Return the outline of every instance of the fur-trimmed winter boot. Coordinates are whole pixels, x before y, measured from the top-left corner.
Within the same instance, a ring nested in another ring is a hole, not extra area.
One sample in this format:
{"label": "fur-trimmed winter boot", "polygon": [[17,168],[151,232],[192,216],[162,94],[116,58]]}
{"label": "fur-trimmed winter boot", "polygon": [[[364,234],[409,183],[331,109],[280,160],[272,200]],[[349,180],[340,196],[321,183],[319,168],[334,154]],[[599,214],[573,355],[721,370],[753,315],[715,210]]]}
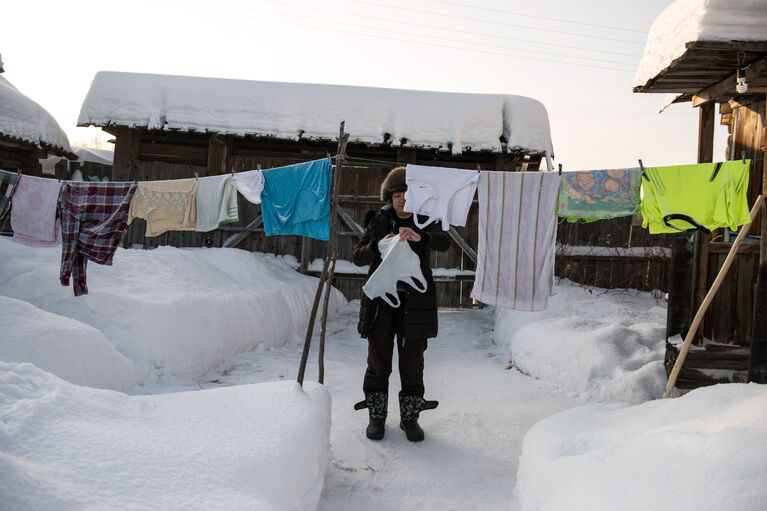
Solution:
{"label": "fur-trimmed winter boot", "polygon": [[372,392],[366,396],[366,402],[369,413],[369,424],[366,429],[366,435],[368,439],[375,440],[379,440],[383,439],[385,432],[385,423],[387,415],[388,394],[384,392]]}
{"label": "fur-trimmed winter boot", "polygon": [[422,429],[417,422],[421,411],[424,409],[426,402],[421,396],[400,395],[399,397],[401,420],[400,427],[405,433],[408,440],[412,442],[416,442],[424,440],[425,435]]}

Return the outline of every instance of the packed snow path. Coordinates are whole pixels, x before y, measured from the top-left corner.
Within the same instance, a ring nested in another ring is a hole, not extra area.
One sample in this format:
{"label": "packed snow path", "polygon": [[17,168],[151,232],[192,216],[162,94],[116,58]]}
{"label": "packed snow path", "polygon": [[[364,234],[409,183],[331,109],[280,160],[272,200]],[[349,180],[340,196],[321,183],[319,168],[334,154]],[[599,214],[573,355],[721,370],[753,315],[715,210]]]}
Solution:
{"label": "packed snow path", "polygon": [[[366,343],[356,332],[357,302],[352,302],[341,314],[329,321],[325,363],[326,385],[333,398],[331,438],[333,456],[319,507],[320,511],[417,509],[421,510],[510,509],[521,445],[526,432],[534,423],[558,411],[577,405],[580,401],[555,395],[546,384],[508,369],[508,355],[492,342],[493,310],[440,311],[440,337],[429,341],[425,372],[426,398],[440,400],[438,409],[422,413],[420,421],[427,435],[423,443],[409,443],[398,426],[399,416],[397,397],[399,381],[395,360],[390,386],[389,416],[385,438],[379,442],[367,440],[364,431],[367,421],[367,411],[354,411],[352,405],[363,398],[361,387],[366,358]],[[231,360],[223,373],[211,375],[193,386],[186,382],[163,382],[138,390],[142,393],[254,383],[295,378],[302,344],[297,339],[288,345],[244,353]],[[315,337],[306,380],[316,380],[317,339]]]}

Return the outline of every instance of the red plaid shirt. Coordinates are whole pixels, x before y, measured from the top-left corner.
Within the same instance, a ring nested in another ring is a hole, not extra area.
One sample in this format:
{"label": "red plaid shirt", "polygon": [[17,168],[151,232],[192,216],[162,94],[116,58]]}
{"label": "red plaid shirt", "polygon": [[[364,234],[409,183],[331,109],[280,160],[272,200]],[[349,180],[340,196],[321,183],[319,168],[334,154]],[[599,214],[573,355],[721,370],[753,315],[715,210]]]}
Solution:
{"label": "red plaid shirt", "polygon": [[114,182],[64,182],[59,199],[59,213],[61,221],[62,241],[62,255],[60,278],[62,285],[69,286],[70,275],[74,277],[74,295],[78,296],[89,293],[86,282],[86,265],[88,259],[100,264],[111,265],[114,254],[126,232],[129,206],[136,188],[136,183]]}

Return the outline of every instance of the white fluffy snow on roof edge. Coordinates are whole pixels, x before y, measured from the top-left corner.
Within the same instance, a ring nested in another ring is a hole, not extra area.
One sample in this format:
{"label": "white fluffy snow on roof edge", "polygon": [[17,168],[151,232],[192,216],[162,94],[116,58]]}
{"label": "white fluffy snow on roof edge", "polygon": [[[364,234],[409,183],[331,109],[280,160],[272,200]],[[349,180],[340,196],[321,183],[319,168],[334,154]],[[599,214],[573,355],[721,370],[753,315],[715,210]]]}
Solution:
{"label": "white fluffy snow on roof edge", "polygon": [[658,16],[651,27],[643,55],[634,78],[633,86],[643,86],[685,52],[685,44],[694,41],[767,41],[767,3],[762,0],[676,0]]}
{"label": "white fluffy snow on roof edge", "polygon": [[502,136],[510,148],[521,148],[533,152],[553,152],[548,117],[545,107],[537,100],[520,96],[435,92],[335,85],[286,83],[116,72],[98,72],[81,108],[78,125],[116,125],[242,135],[258,135],[292,139],[337,139],[340,120],[346,120],[345,129],[352,141],[450,149],[455,154],[467,149],[502,151]]}
{"label": "white fluffy snow on roof edge", "polygon": [[16,89],[6,78],[0,75],[0,135],[28,142],[38,146],[45,145],[71,152],[69,142],[65,133],[51,115],[39,105]]}

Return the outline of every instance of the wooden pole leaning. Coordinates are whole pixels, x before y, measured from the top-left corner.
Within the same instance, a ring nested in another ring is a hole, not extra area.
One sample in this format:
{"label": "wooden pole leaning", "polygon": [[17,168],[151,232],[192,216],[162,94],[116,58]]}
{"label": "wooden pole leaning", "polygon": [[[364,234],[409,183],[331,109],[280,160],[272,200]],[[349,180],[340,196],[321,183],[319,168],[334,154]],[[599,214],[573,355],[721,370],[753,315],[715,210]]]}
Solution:
{"label": "wooden pole leaning", "polygon": [[[313,332],[315,322],[322,294],[323,287],[327,282],[328,288],[326,295],[323,316],[321,347],[324,348],[324,333],[327,310],[327,301],[332,280],[328,280],[331,258],[333,259],[333,270],[335,266],[335,242],[337,235],[337,222],[335,213],[337,208],[337,196],[338,174],[340,166],[345,158],[345,150],[349,135],[344,132],[345,121],[340,123],[339,150],[337,157],[337,163],[333,177],[330,218],[331,222],[331,228],[326,255],[320,276],[308,324],[297,378],[297,382],[302,386],[304,379]],[[321,349],[320,360],[320,383],[322,383],[324,365],[323,354]]]}
{"label": "wooden pole leaning", "polygon": [[698,328],[709,306],[719,289],[734,260],[738,250],[750,228],[757,214],[764,205],[764,197],[760,194],[754,203],[750,212],[750,222],[742,226],[721,268],[694,317],[690,328],[685,338],[669,377],[663,397],[664,398],[670,398],[685,359]]}
{"label": "wooden pole leaning", "polygon": [[326,328],[330,296],[334,275],[338,249],[338,233],[339,213],[338,194],[341,171],[345,162],[346,156],[346,147],[348,142],[349,134],[344,132],[344,121],[340,125],[339,144],[333,181],[331,209],[331,224],[330,237],[326,254],[326,260],[330,261],[328,273],[326,280],[326,286],[324,291],[323,308],[321,318],[321,326],[318,355],[318,382],[324,385],[324,359]]}

